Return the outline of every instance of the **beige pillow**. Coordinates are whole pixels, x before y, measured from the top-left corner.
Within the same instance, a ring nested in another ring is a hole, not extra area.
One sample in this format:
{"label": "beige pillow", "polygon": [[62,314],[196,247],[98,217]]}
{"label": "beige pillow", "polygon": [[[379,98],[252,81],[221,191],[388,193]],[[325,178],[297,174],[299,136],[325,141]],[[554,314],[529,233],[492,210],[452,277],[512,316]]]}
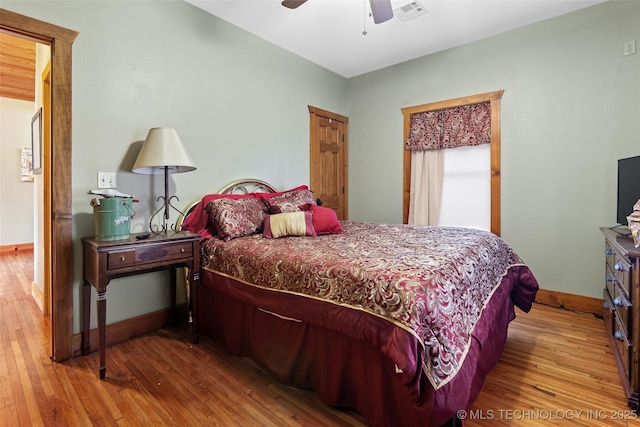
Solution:
{"label": "beige pillow", "polygon": [[264,228],[263,235],[267,238],[277,238],[287,236],[315,236],[316,234],[313,224],[313,216],[312,212],[306,211],[293,212],[283,213],[265,216],[264,221]]}

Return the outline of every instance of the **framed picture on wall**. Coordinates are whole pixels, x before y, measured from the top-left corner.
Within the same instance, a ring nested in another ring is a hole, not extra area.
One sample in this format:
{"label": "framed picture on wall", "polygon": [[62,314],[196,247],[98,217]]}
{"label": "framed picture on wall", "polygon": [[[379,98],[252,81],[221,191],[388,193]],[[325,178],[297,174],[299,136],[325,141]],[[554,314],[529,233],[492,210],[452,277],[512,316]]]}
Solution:
{"label": "framed picture on wall", "polygon": [[42,108],[39,108],[37,112],[32,119],[31,125],[32,147],[32,160],[33,174],[38,174],[42,173]]}
{"label": "framed picture on wall", "polygon": [[20,181],[29,182],[33,182],[34,180],[32,165],[32,152],[31,148],[20,148]]}

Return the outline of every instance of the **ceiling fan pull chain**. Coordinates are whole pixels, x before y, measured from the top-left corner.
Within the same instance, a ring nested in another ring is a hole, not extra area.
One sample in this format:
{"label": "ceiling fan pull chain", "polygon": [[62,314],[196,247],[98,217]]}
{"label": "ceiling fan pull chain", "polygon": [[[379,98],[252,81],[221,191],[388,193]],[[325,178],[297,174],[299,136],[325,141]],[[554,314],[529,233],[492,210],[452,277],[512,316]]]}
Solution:
{"label": "ceiling fan pull chain", "polygon": [[362,34],[364,37],[367,33],[366,28],[366,1],[368,0],[363,0],[363,29]]}

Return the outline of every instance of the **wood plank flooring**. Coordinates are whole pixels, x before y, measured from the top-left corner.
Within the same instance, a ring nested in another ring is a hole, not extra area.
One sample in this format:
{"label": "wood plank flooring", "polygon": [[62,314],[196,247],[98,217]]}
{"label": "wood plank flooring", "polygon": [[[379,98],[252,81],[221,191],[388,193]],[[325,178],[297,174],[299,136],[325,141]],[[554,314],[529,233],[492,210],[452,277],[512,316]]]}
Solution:
{"label": "wood plank flooring", "polygon": [[[52,363],[49,358],[48,319],[44,318],[30,295],[32,276],[32,253],[19,251],[0,254],[0,421],[3,426],[141,426],[145,425],[210,426],[365,426],[363,419],[353,412],[329,407],[318,400],[314,392],[290,388],[276,382],[249,360],[228,355],[217,342],[205,339],[197,346],[191,344],[187,327],[154,332],[110,347],[107,352],[107,377],[103,382],[98,379],[97,352],[61,363]],[[588,314],[578,314],[537,304],[529,315],[520,312],[511,326],[505,351],[499,363],[489,375],[481,393],[468,415],[466,426],[638,426],[640,422],[624,412],[628,409],[602,320]],[[619,415],[625,420],[611,419]]]}

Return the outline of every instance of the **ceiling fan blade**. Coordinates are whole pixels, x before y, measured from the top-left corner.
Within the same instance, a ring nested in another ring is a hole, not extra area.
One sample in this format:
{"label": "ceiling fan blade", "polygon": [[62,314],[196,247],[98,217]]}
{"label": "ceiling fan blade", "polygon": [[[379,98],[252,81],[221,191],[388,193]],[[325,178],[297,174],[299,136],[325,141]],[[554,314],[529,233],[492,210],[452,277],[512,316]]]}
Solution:
{"label": "ceiling fan blade", "polygon": [[281,4],[286,7],[290,9],[294,9],[298,7],[307,1],[308,0],[283,0]]}
{"label": "ceiling fan blade", "polygon": [[393,16],[393,12],[390,0],[369,0],[371,8],[374,21],[375,24],[381,23],[390,20]]}

